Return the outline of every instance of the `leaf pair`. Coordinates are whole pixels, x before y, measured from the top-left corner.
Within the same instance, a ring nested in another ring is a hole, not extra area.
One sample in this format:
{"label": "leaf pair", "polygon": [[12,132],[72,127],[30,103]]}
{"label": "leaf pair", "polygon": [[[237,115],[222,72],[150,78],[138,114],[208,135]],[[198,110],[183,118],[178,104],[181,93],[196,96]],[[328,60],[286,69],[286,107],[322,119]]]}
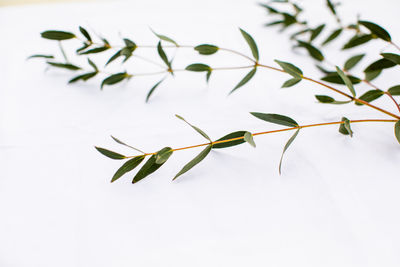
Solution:
{"label": "leaf pair", "polygon": [[282,86],[282,88],[290,87],[293,86],[301,81],[303,77],[303,72],[296,66],[290,63],[277,60],[275,60],[282,68],[285,72],[292,76],[293,78],[286,81]]}

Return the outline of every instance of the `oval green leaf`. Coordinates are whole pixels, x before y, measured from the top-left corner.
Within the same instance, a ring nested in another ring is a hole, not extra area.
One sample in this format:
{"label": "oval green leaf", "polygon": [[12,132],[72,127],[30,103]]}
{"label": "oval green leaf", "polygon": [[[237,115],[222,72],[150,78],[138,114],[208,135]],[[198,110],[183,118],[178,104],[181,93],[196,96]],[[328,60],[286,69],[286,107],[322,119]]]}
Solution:
{"label": "oval green leaf", "polygon": [[389,89],[388,88],[388,92],[392,95],[400,95],[400,85],[396,85],[398,86],[394,86]]}
{"label": "oval green leaf", "polygon": [[[369,103],[381,97],[384,93],[383,91],[376,89],[377,90],[372,90],[368,91],[358,98]],[[362,103],[356,102],[354,103],[357,105],[363,105]]]}
{"label": "oval green leaf", "polygon": [[203,44],[195,47],[194,49],[200,53],[198,54],[205,55],[210,55],[215,53],[220,49],[217,46],[208,44]]}
{"label": "oval green leaf", "polygon": [[59,40],[57,41],[72,39],[76,37],[75,34],[68,32],[62,31],[48,30],[50,31],[45,31],[41,33],[41,37],[46,39],[55,40]]}
{"label": "oval green leaf", "polygon": [[356,94],[356,93],[353,85],[351,81],[345,73],[337,66],[336,67],[337,72],[341,78],[344,82],[346,86],[347,86],[351,93],[355,98]]}
{"label": "oval green leaf", "polygon": [[269,122],[285,126],[291,127],[295,127],[299,126],[297,122],[289,117],[282,115],[278,114],[264,113],[254,112],[249,113],[259,119]]}
{"label": "oval green leaf", "polygon": [[365,55],[366,54],[359,54],[361,55],[357,55],[353,56],[346,61],[344,65],[344,70],[349,70],[353,68],[362,60]]}
{"label": "oval green leaf", "polygon": [[389,33],[382,27],[374,23],[367,21],[359,21],[358,23],[362,25],[371,31],[371,33],[375,35],[379,38],[384,40],[388,42],[391,42],[391,37]]}
{"label": "oval green leaf", "polygon": [[219,139],[214,142],[216,142],[233,139],[237,138],[241,138],[236,140],[213,144],[213,149],[217,149],[235,146],[238,145],[245,143],[244,138],[244,133],[245,135],[246,131],[236,131],[238,132],[233,132],[227,135],[226,135]]}
{"label": "oval green leaf", "polygon": [[301,69],[300,69],[296,66],[290,63],[277,60],[274,61],[279,64],[285,72],[289,74],[295,78],[301,79],[303,75],[303,73]]}

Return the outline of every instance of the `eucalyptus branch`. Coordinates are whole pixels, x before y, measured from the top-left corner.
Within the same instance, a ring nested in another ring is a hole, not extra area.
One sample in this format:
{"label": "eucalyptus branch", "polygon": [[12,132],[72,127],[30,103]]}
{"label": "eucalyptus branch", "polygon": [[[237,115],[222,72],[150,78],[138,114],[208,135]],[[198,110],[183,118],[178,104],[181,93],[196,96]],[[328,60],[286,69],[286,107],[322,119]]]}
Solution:
{"label": "eucalyptus branch", "polygon": [[[336,100],[332,97],[327,95],[314,95],[320,103],[338,105],[352,103],[366,106],[393,118],[391,119],[370,119],[350,120],[344,117],[339,121],[300,125],[290,117],[277,114],[253,112],[252,115],[259,119],[288,127],[276,130],[253,133],[246,131],[239,131],[228,134],[214,141],[203,131],[177,115],[178,118],[185,122],[209,142],[177,148],[166,147],[156,152],[148,153],[127,144],[114,137],[114,141],[137,151],[141,155],[127,156],[99,147],[95,147],[99,152],[110,158],[120,160],[127,160],[117,171],[112,178],[112,182],[139,166],[144,159],[149,157],[133,179],[133,183],[138,182],[160,168],[170,157],[175,152],[200,147],[205,147],[203,151],[184,166],[174,179],[187,172],[205,158],[212,150],[235,146],[246,142],[255,147],[254,136],[290,131],[295,131],[284,147],[279,166],[280,173],[284,153],[295,139],[301,129],[306,128],[330,125],[339,125],[339,132],[345,135],[354,136],[350,124],[355,123],[390,122],[394,124],[394,135],[400,144],[400,115],[395,114],[380,106],[370,103],[383,95],[387,95],[396,105],[400,114],[400,108],[394,96],[400,95],[400,85],[394,86],[385,91],[371,82],[385,70],[400,65],[400,55],[392,53],[380,53],[381,58],[369,64],[364,70],[365,78],[360,78],[352,74],[350,70],[358,64],[365,55],[361,54],[355,55],[348,59],[342,68],[335,64],[330,64],[335,70],[327,70],[320,65],[324,63],[328,63],[321,48],[339,37],[343,30],[355,30],[356,35],[344,44],[343,50],[351,49],[362,45],[374,39],[380,39],[398,48],[393,42],[389,33],[382,27],[369,21],[357,20],[357,23],[345,26],[336,10],[336,5],[329,0],[325,2],[340,27],[333,32],[318,46],[314,43],[324,30],[326,25],[322,24],[312,29],[308,21],[299,19],[304,10],[297,4],[288,0],[271,1],[290,5],[294,13],[282,12],[268,4],[262,4],[270,13],[276,16],[280,16],[280,20],[267,24],[267,26],[281,25],[283,29],[293,26],[300,26],[300,31],[295,32],[291,37],[294,42],[294,49],[304,49],[313,60],[317,62],[317,66],[325,75],[320,79],[312,78],[304,75],[301,69],[292,63],[275,60],[279,67],[261,63],[257,44],[251,35],[240,28],[240,33],[250,49],[251,56],[235,50],[206,43],[198,45],[181,45],[169,37],[153,32],[159,40],[157,45],[139,45],[127,38],[123,38],[123,45],[113,45],[105,38],[99,36],[99,41],[93,40],[90,34],[83,27],[79,27],[80,36],[70,32],[49,30],[41,33],[43,38],[58,41],[64,61],[57,61],[53,55],[34,55],[30,57],[45,58],[48,66],[82,72],[71,79],[69,83],[89,80],[101,74],[107,76],[102,80],[100,88],[117,84],[135,77],[142,76],[165,75],[152,86],[146,97],[146,103],[167,77],[177,72],[198,72],[205,73],[207,83],[214,71],[226,71],[244,69],[250,70],[236,85],[230,92],[231,93],[248,84],[260,68],[287,74],[291,78],[284,82],[282,87],[292,87],[304,80],[317,85],[348,99],[347,101]],[[184,68],[174,67],[174,57],[165,52],[168,49],[191,49],[203,56],[210,56],[222,51],[245,59],[249,61],[248,65],[212,67],[203,63],[191,63]],[[117,59],[122,59],[122,64],[133,57],[138,58],[162,69],[154,71],[139,73],[131,73],[126,70],[115,73],[106,70],[109,64],[115,64]],[[80,40],[82,46],[76,50],[76,55],[87,58],[90,69],[73,64],[69,60],[60,42],[72,39]],[[101,70],[89,57],[110,50],[115,51]],[[153,49],[158,53],[160,63],[154,60],[137,54],[138,48]],[[357,84],[362,82],[374,88],[358,96]],[[344,90],[330,84],[345,86]]]}
{"label": "eucalyptus branch", "polygon": [[112,138],[120,144],[130,147],[140,152],[140,155],[127,156],[101,147],[94,147],[101,153],[107,157],[118,160],[127,160],[116,172],[112,178],[111,183],[122,177],[126,173],[130,172],[138,166],[146,157],[150,157],[133,178],[132,183],[135,183],[145,178],[161,167],[171,156],[174,152],[202,147],[206,147],[201,153],[183,167],[173,179],[174,180],[191,169],[199,163],[214,149],[220,149],[235,146],[247,142],[252,146],[256,147],[253,137],[263,135],[288,131],[295,131],[294,135],[289,139],[284,148],[279,165],[279,173],[281,173],[282,160],[284,154],[297,136],[301,129],[315,127],[333,125],[340,125],[339,132],[343,134],[352,136],[353,132],[350,125],[353,123],[378,122],[396,122],[396,120],[374,119],[350,120],[344,118],[340,121],[317,123],[318,124],[299,125],[293,119],[279,114],[250,113],[257,118],[269,122],[281,125],[288,126],[288,128],[252,133],[248,131],[239,131],[228,134],[219,139],[214,141],[203,131],[199,128],[189,123],[179,115],[175,115],[184,121],[198,133],[208,140],[208,142],[195,145],[187,146],[176,148],[166,147],[156,152],[146,153],[128,145],[113,137]]}

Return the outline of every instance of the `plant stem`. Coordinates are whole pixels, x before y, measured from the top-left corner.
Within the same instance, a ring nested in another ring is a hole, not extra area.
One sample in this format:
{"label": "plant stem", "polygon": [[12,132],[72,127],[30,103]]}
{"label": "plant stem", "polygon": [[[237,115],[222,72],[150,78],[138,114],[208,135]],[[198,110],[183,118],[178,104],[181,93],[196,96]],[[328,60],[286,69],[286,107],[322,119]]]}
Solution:
{"label": "plant stem", "polygon": [[[305,125],[294,127],[286,128],[275,130],[260,132],[256,133],[252,133],[252,136],[255,136],[268,134],[288,131],[300,129],[305,128],[317,127],[322,126],[333,125],[342,124],[345,122],[343,121],[337,121],[333,122],[329,122],[313,124]],[[172,149],[172,151],[177,151],[190,149],[209,145],[213,145],[218,144],[230,142],[244,139],[244,136],[241,137],[233,138],[219,141],[215,141],[196,145],[188,146]],[[397,122],[397,120],[375,119],[364,119],[362,120],[350,120],[350,123],[377,122]],[[158,152],[154,152],[152,153],[147,153],[143,154],[146,156],[153,155],[154,155]],[[137,156],[138,155],[134,156],[129,156],[125,158],[133,158]]]}
{"label": "plant stem", "polygon": [[[344,92],[324,83],[308,77],[303,76],[302,78],[309,81],[320,85],[326,88],[344,96],[356,102],[363,104],[397,119],[400,119],[400,116],[394,114],[369,103],[360,99],[354,97]],[[255,64],[254,65],[246,66],[233,67],[229,67],[213,68],[213,70],[227,70],[238,69],[251,68],[255,66],[260,67],[266,68],[272,70],[284,73],[287,73],[282,69],[258,63],[257,61],[249,57],[244,54],[231,49],[225,48],[219,48],[219,50],[225,51],[243,57]],[[150,73],[129,74],[132,76],[146,76],[160,74],[169,72],[169,70],[156,72]],[[177,46],[173,45],[166,45],[162,47],[169,48],[190,48],[194,50],[195,46],[185,45],[181,45]],[[155,48],[158,46],[150,45],[139,45],[136,47],[149,48]],[[178,69],[172,71],[187,71],[184,69]]]}

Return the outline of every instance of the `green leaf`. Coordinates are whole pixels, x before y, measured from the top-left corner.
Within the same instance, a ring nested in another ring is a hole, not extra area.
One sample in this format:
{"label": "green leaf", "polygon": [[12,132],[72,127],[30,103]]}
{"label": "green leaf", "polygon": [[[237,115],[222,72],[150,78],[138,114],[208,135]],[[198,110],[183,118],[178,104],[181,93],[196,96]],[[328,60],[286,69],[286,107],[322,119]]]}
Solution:
{"label": "green leaf", "polygon": [[343,30],[341,29],[342,28],[338,29],[332,32],[322,44],[322,46],[323,46],[329,43],[337,38],[341,34]]}
{"label": "green leaf", "polygon": [[396,122],[394,128],[395,136],[398,142],[400,143],[400,120]]}
{"label": "green leaf", "polygon": [[329,96],[323,95],[315,95],[316,98],[319,102],[324,103],[331,103],[335,102],[335,99]]}
{"label": "green leaf", "polygon": [[124,163],[117,171],[112,178],[111,183],[115,181],[121,177],[125,174],[131,171],[135,168],[144,160],[145,156],[143,154],[142,156],[138,156],[131,159]]}
{"label": "green leaf", "polygon": [[278,114],[264,113],[252,112],[249,114],[251,114],[257,118],[265,121],[281,125],[291,127],[295,127],[299,126],[297,122],[294,120],[286,116]]}
{"label": "green leaf", "polygon": [[356,35],[349,40],[342,48],[343,50],[352,48],[363,44],[368,42],[373,39],[372,35],[368,34],[369,35]]}
{"label": "green leaf", "polygon": [[201,72],[206,71],[206,72],[211,71],[211,70],[210,66],[206,65],[207,64],[196,63],[194,64],[192,64],[186,67],[185,70],[197,72]]}
{"label": "green leaf", "polygon": [[151,30],[159,39],[173,44],[177,47],[179,47],[179,45],[172,39],[164,35],[162,35],[158,34],[151,29]]}
{"label": "green leaf", "polygon": [[129,145],[113,136],[111,136],[112,139],[119,144],[126,146],[141,153],[146,154],[146,153],[141,150]]}
{"label": "green leaf", "polygon": [[55,57],[52,55],[48,55],[34,54],[36,55],[32,55],[27,58],[27,59],[36,58],[43,58],[52,59]]}
{"label": "green leaf", "polygon": [[129,77],[131,77],[125,72],[121,72],[123,73],[118,73],[111,75],[102,81],[101,88],[101,90],[104,86],[105,85],[112,85],[120,82]]}
{"label": "green leaf", "polygon": [[245,141],[255,148],[256,146],[255,142],[254,141],[252,133],[248,132],[245,132],[244,137],[244,141]]}
{"label": "green leaf", "polygon": [[290,79],[284,82],[284,84],[280,87],[282,88],[286,88],[291,87],[295,85],[301,81],[302,79],[297,78],[294,78]]}
{"label": "green leaf", "polygon": [[381,53],[381,54],[385,59],[389,60],[398,65],[400,65],[400,55],[392,53]]}
{"label": "green leaf", "polygon": [[79,29],[83,36],[91,43],[92,41],[90,34],[88,33],[86,29],[80,26],[79,25]]}
{"label": "green leaf", "polygon": [[323,95],[315,95],[316,99],[321,103],[328,104],[333,104],[337,105],[346,104],[352,102],[351,100],[349,101],[337,101],[333,98],[329,96]]}
{"label": "green leaf", "polygon": [[384,40],[388,42],[391,42],[391,37],[390,35],[385,29],[378,25],[374,23],[367,21],[358,21],[358,23],[364,26],[371,31],[371,33],[375,35],[379,38]]}
{"label": "green leaf", "polygon": [[281,168],[284,154],[289,147],[293,142],[297,136],[300,130],[301,129],[297,129],[295,133],[292,136],[287,142],[284,147],[280,160],[279,167],[279,174],[281,174]]}
{"label": "green leaf", "polygon": [[77,49],[76,52],[78,54],[82,51],[91,46],[91,44],[84,43],[83,46]]}
{"label": "green leaf", "polygon": [[133,184],[143,179],[149,175],[153,173],[161,167],[165,162],[160,164],[157,164],[156,161],[156,156],[160,151],[153,155],[151,156],[138,172],[135,176],[132,181]]}
{"label": "green leaf", "polygon": [[388,90],[389,93],[394,96],[395,95],[400,95],[400,85],[396,85],[398,86],[394,86],[389,89]]}
{"label": "green leaf", "polygon": [[365,80],[370,81],[371,81],[377,78],[382,72],[382,70],[375,70],[377,71],[366,72],[365,75]]}
{"label": "green leaf", "polygon": [[336,67],[337,72],[341,78],[344,82],[346,86],[347,86],[351,93],[355,98],[356,94],[356,93],[353,85],[351,81],[343,71],[337,66]]}
{"label": "green leaf", "polygon": [[335,15],[337,14],[336,12],[335,5],[329,0],[325,1],[327,2],[327,5],[330,11]]}
{"label": "green leaf", "polygon": [[276,62],[281,66],[284,71],[295,78],[300,79],[302,78],[303,74],[302,70],[298,68],[298,67],[290,63],[277,60],[274,61]]}
{"label": "green leaf", "polygon": [[236,140],[235,140],[222,143],[213,144],[213,149],[217,149],[235,146],[246,142],[244,140],[244,133],[245,135],[246,131],[236,131],[238,132],[233,132],[227,135],[226,135],[219,139],[214,142],[216,142],[233,139],[236,138],[241,138]]}
{"label": "green leaf", "polygon": [[72,83],[76,82],[80,80],[86,81],[92,78],[98,74],[98,72],[89,72],[91,73],[87,73],[80,75],[79,75],[75,77],[68,81],[70,82],[67,83]]}
{"label": "green leaf", "polygon": [[198,54],[205,55],[210,55],[216,53],[219,49],[219,47],[213,45],[207,44],[203,44],[195,47],[194,49],[200,53]]}
{"label": "green leaf", "polygon": [[365,72],[371,72],[385,69],[390,68],[396,66],[396,65],[397,64],[392,61],[385,58],[383,58],[374,62],[367,67],[364,71]]}
{"label": "green leaf", "polygon": [[151,96],[159,85],[163,82],[165,78],[163,78],[163,79],[156,83],[149,91],[146,97],[145,103],[146,101],[146,104],[149,100]]}
{"label": "green leaf", "polygon": [[211,150],[213,146],[212,145],[208,145],[204,150],[188,163],[183,167],[173,179],[174,180],[191,169],[199,163],[208,155]]}
{"label": "green leaf", "polygon": [[255,74],[257,69],[255,66],[249,73],[247,73],[245,77],[231,90],[229,94],[231,94],[239,88],[241,87],[251,80]]}
{"label": "green leaf", "polygon": [[81,68],[75,65],[67,63],[59,63],[46,61],[48,62],[46,63],[54,67],[67,69],[70,70],[74,71],[78,70],[82,69]]}
{"label": "green leaf", "polygon": [[340,124],[339,131],[341,133],[345,135],[350,135],[351,138],[353,135],[353,131],[351,129],[350,125],[350,121],[345,117],[343,117],[341,121],[345,123]]}
{"label": "green leaf", "polygon": [[161,45],[161,42],[159,42],[157,46],[157,50],[160,57],[167,66],[170,70],[171,68],[171,63],[169,62],[167,57]]}
{"label": "green leaf", "polygon": [[136,43],[131,40],[127,38],[124,38],[123,40],[127,48],[129,48],[133,49],[133,50],[137,48],[137,47]]}
{"label": "green leaf", "polygon": [[212,142],[210,137],[203,131],[197,127],[193,125],[188,122],[182,117],[181,116],[176,114],[175,116],[178,118],[182,120],[190,126],[201,135],[205,138],[211,142]]}
{"label": "green leaf", "polygon": [[106,62],[105,66],[106,66],[115,60],[119,57],[122,56],[121,52],[122,50],[122,49],[118,51],[113,55],[112,55],[108,61]]}
{"label": "green leaf", "polygon": [[58,41],[72,39],[76,37],[75,34],[68,32],[62,31],[48,30],[50,31],[45,31],[41,33],[41,37],[46,39],[55,40],[60,40]]}
{"label": "green leaf", "polygon": [[242,35],[248,44],[251,50],[253,56],[256,61],[260,60],[259,59],[259,54],[257,46],[254,40],[251,35],[250,35],[245,31],[242,29],[240,29],[240,31]]}
{"label": "green leaf", "polygon": [[[332,83],[339,84],[345,84],[344,82],[338,74],[337,72],[333,72],[335,73],[331,73],[321,78],[321,80]],[[361,82],[361,79],[358,78],[353,76],[348,76],[348,77],[353,84],[357,84]]]}
{"label": "green leaf", "polygon": [[80,55],[92,54],[96,53],[100,53],[104,51],[109,49],[111,47],[107,46],[102,46],[104,47],[99,47],[87,50],[83,52],[80,52]]}
{"label": "green leaf", "polygon": [[173,153],[173,151],[171,147],[166,147],[162,149],[156,154],[156,164],[162,164],[166,162]]}
{"label": "green leaf", "polygon": [[105,156],[109,158],[119,160],[124,159],[127,157],[123,155],[106,149],[100,147],[96,147],[95,145],[96,150]]}
{"label": "green leaf", "polygon": [[366,54],[359,54],[361,55],[357,55],[353,56],[346,61],[344,65],[344,69],[347,70],[349,70],[353,68],[362,60],[365,55]]}
{"label": "green leaf", "polygon": [[324,57],[321,51],[317,49],[317,48],[309,43],[308,43],[301,41],[298,40],[298,47],[302,47],[306,49],[311,57],[319,61],[323,61],[324,59]]}
{"label": "green leaf", "polygon": [[[359,99],[363,100],[369,103],[370,102],[377,99],[383,95],[384,93],[383,91],[379,90],[372,90],[368,91],[359,97]],[[363,105],[362,103],[356,102],[354,103],[357,105]]]}
{"label": "green leaf", "polygon": [[322,24],[320,25],[314,29],[312,30],[312,34],[311,34],[309,42],[311,42],[317,38],[323,30],[325,28],[325,24]]}

